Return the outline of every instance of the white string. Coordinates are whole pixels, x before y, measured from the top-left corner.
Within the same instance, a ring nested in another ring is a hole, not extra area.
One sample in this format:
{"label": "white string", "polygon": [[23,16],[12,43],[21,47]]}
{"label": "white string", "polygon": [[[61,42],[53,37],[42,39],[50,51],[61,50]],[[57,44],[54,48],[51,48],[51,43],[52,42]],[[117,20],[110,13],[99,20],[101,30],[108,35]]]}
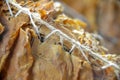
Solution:
{"label": "white string", "polygon": [[11,16],[13,16],[13,14],[9,4],[8,0],[5,0],[9,10]]}
{"label": "white string", "polygon": [[17,17],[22,11],[23,10],[19,10],[16,14],[15,17]]}
{"label": "white string", "polygon": [[75,46],[73,43],[72,47],[69,52],[70,53],[74,50]]}
{"label": "white string", "polygon": [[60,31],[56,30],[53,30],[52,32],[48,34],[45,38],[45,41],[47,39],[53,34]]}
{"label": "white string", "polygon": [[81,47],[79,48],[83,56],[87,61],[89,64],[90,62],[83,51],[83,49]]}

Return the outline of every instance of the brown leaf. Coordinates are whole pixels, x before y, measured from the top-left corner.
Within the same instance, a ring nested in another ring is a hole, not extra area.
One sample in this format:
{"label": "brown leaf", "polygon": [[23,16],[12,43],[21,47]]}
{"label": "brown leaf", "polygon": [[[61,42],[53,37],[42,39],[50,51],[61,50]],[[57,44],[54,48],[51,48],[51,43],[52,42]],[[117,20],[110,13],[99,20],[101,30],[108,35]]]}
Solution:
{"label": "brown leaf", "polygon": [[33,58],[31,53],[30,42],[29,44],[27,33],[21,29],[20,30],[19,36],[14,49],[12,53],[10,54],[12,55],[10,60],[9,67],[7,71],[6,79],[17,80],[21,79],[22,80],[26,80],[28,78],[29,74],[30,73],[28,73],[30,68],[31,68],[33,62]]}
{"label": "brown leaf", "polygon": [[[60,79],[65,80],[93,80],[92,71],[92,70],[89,64],[72,55],[70,55],[67,51],[66,53],[60,45],[56,45],[52,43],[56,40],[53,41],[52,39],[47,41],[50,41],[48,42],[42,43],[37,50],[38,50],[37,54],[35,58],[35,61],[33,69],[33,79],[51,80],[62,80]],[[85,77],[87,76],[89,75],[89,77]],[[79,77],[82,76],[84,77]],[[34,54],[35,56],[35,53]]]}
{"label": "brown leaf", "polygon": [[[1,15],[0,19],[1,25],[2,23],[5,28],[4,35],[3,33],[1,38],[0,45],[0,70],[1,72],[2,68],[7,68],[9,66],[4,66],[7,64],[8,65],[7,61],[6,63],[8,57],[13,49],[14,49],[14,45],[16,41],[19,31],[20,27],[24,26],[23,25],[23,24],[28,23],[29,19],[28,20],[28,16],[23,14],[24,15],[19,16],[16,18],[11,19],[10,21],[6,19],[8,18],[3,15]],[[3,70],[4,73],[4,69]],[[22,16],[24,17],[21,17]]]}
{"label": "brown leaf", "polygon": [[4,29],[3,25],[0,23],[0,35],[3,33]]}

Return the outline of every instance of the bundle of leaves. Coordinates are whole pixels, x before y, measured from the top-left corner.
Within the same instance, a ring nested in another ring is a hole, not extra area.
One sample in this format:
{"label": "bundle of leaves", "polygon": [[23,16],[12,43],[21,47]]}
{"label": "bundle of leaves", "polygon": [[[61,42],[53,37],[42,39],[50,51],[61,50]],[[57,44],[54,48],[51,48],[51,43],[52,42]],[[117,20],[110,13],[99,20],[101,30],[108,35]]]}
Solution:
{"label": "bundle of leaves", "polygon": [[99,80],[103,79],[108,80],[115,80],[119,79],[119,71],[120,69],[117,61],[120,59],[113,55],[107,54],[106,55],[107,51],[101,44],[98,37],[91,33],[86,32],[84,29],[87,28],[85,23],[80,20],[70,18],[63,13],[62,10],[63,10],[62,6],[59,2],[55,2],[48,0],[32,1],[34,0],[24,1],[20,0],[16,1],[8,0],[4,0],[6,1],[0,1],[0,79],[3,80],[40,80],[94,80]]}

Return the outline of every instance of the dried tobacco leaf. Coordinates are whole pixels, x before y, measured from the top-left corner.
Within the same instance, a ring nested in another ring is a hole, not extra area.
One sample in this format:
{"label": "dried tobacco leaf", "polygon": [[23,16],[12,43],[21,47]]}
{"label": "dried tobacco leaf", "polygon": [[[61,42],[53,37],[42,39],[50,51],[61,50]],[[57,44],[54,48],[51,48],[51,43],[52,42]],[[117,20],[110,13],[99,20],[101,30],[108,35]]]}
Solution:
{"label": "dried tobacco leaf", "polygon": [[[39,55],[37,55],[35,59],[35,63],[33,69],[33,77],[34,75],[33,79],[38,79],[40,78],[46,80],[54,80],[52,79],[57,80],[55,79],[59,80],[61,79],[64,80],[86,80],[90,79],[88,80],[93,80],[92,69],[89,64],[85,61],[83,61],[76,57],[72,55],[70,57],[69,53],[65,52],[63,48],[59,45],[56,45],[52,43],[56,40],[53,41],[52,39],[50,40],[49,41],[49,42],[42,43],[39,47],[38,51]],[[89,75],[89,77],[85,77],[88,75]],[[53,75],[50,75],[51,74]],[[81,76],[83,77],[80,77]]]}
{"label": "dried tobacco leaf", "polygon": [[4,29],[3,25],[0,23],[0,35],[3,33]]}
{"label": "dried tobacco leaf", "polygon": [[[4,13],[4,9],[3,7],[0,14],[5,16],[1,16],[0,18],[0,22],[8,31],[3,35],[2,40],[1,42],[0,40],[0,78],[4,80],[20,80],[18,79],[27,80],[36,80],[40,79],[45,80],[96,80],[102,79],[101,75],[103,74],[99,73],[95,73],[98,69],[101,70],[101,68],[105,65],[104,61],[106,61],[106,65],[108,62],[104,56],[104,50],[93,35],[83,30],[85,28],[86,24],[86,23],[73,19],[63,16],[55,13],[57,13],[54,8],[54,3],[53,1],[45,0],[36,1],[36,2],[29,0],[31,1],[26,2],[26,1],[22,2],[19,0],[19,5],[17,2],[13,4],[10,1],[9,3],[14,6],[13,12],[16,13],[20,6],[23,10],[22,13],[18,14],[18,16],[14,17],[9,16],[11,15],[5,15],[9,13],[7,8]],[[114,71],[116,70],[116,66],[114,65],[112,66],[107,67],[109,68],[102,69],[103,70],[105,74],[104,80],[105,79],[117,80]],[[38,33],[36,34],[35,35],[37,29],[40,33],[40,37],[38,39],[37,37]],[[95,57],[91,55],[92,52],[99,56]],[[72,51],[71,49],[74,44],[75,46]],[[102,57],[100,56],[101,59],[98,59],[100,54]],[[85,47],[81,48],[81,45]],[[100,78],[96,79],[96,76]],[[16,9],[16,5],[18,6]],[[3,48],[5,48],[4,52]],[[93,68],[98,67],[95,69]],[[85,59],[88,58],[88,60]],[[84,53],[85,55],[82,54]],[[89,60],[90,62],[87,61]]]}
{"label": "dried tobacco leaf", "polygon": [[18,39],[16,42],[13,52],[11,54],[11,58],[9,62],[9,67],[7,71],[6,77],[5,78],[7,79],[16,80],[23,79],[21,80],[26,80],[28,78],[29,74],[30,73],[28,73],[31,67],[33,62],[33,58],[31,52],[30,44],[28,40],[28,36],[27,36],[26,32],[21,29],[20,30],[20,31]]}
{"label": "dried tobacco leaf", "polygon": [[[4,68],[5,68],[9,67],[5,65],[7,64],[8,66],[7,59],[9,59],[10,55],[10,52],[11,54],[14,47],[14,44],[16,44],[16,42],[19,32],[20,27],[21,27],[26,23],[28,23],[29,19],[28,20],[28,16],[23,14],[24,15],[19,16],[16,18],[14,18],[9,21],[8,22],[7,17],[3,16],[1,16],[1,20],[0,18],[2,24],[4,25],[6,30],[5,29],[5,33],[4,33],[1,41],[0,42],[0,71],[4,72]],[[21,17],[22,16],[24,17]],[[25,18],[27,19],[24,19]],[[5,66],[7,67],[4,67]]]}
{"label": "dried tobacco leaf", "polygon": [[82,29],[80,28],[85,28],[86,27],[86,23],[83,22],[76,19],[72,19],[63,14],[64,15],[59,15],[56,20],[55,22],[59,23],[60,25],[60,23],[65,27],[71,30],[71,31],[75,29],[78,30]]}

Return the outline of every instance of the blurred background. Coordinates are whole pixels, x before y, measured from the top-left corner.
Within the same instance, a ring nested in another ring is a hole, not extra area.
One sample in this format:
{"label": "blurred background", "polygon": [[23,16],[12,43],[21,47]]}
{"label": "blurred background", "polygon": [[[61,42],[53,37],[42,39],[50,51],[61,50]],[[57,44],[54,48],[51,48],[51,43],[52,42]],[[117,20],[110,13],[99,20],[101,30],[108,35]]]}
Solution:
{"label": "blurred background", "polygon": [[109,53],[111,53],[120,54],[120,0],[54,0],[57,1],[61,2],[63,7],[64,7],[64,12],[71,17],[80,19],[87,23],[88,27],[87,25],[87,31],[100,34],[104,39],[104,46],[109,49]]}

